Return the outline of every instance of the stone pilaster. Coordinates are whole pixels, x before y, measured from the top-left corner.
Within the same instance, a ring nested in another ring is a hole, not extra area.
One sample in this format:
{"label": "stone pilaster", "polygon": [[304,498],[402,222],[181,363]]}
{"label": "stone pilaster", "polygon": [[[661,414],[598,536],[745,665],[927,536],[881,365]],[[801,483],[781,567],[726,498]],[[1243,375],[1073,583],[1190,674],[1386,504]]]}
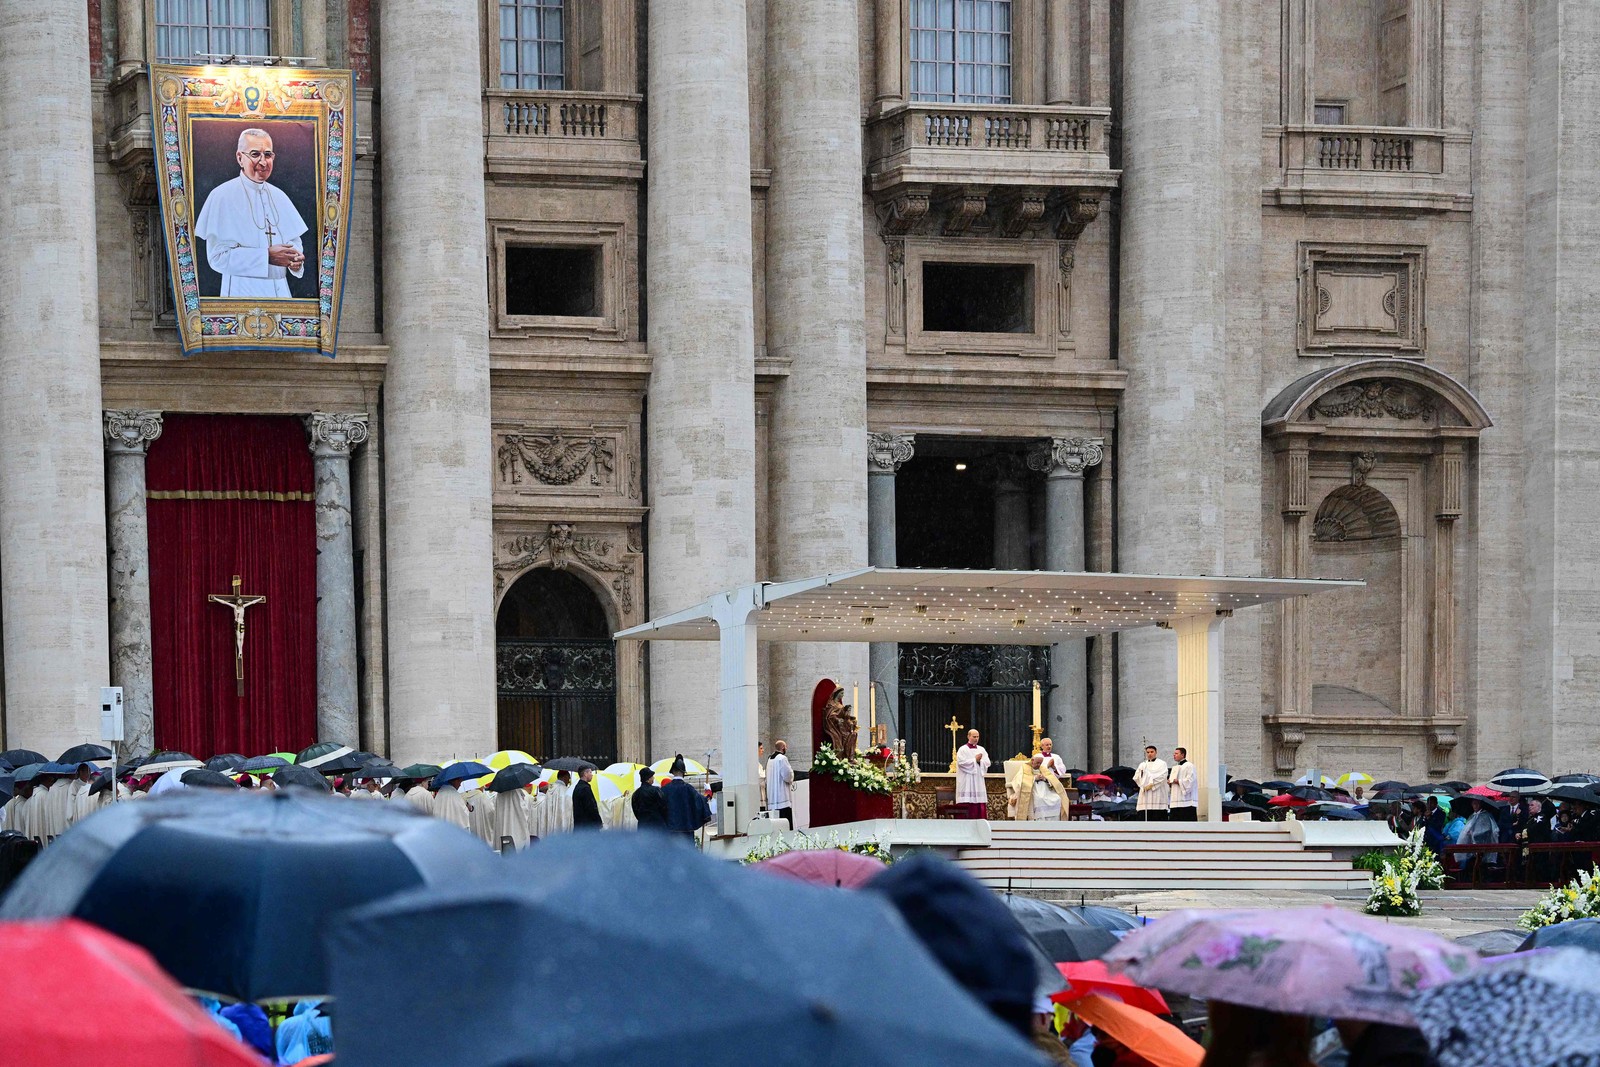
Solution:
{"label": "stone pilaster", "polygon": [[[863,249],[859,0],[767,0],[767,142],[772,181],[767,200],[767,352],[790,368],[775,389],[770,454],[773,578],[790,579],[860,567],[868,560],[868,501],[862,471],[867,459],[866,345]],[[869,648],[864,644],[781,643],[772,648],[772,696],[787,714],[774,720],[802,759],[810,725],[809,697],[818,680],[826,676],[859,682],[864,688],[869,678]]]}
{"label": "stone pilaster", "polygon": [[0,608],[3,612],[5,741],[51,754],[100,735],[96,690],[109,678],[105,468],[103,451],[94,188],[94,141],[86,5],[0,0],[0,126],[14,150],[0,154],[0,213],[12,254],[0,256],[0,523]]}
{"label": "stone pilaster", "polygon": [[[1224,574],[1227,361],[1223,266],[1223,92],[1221,0],[1144,0],[1124,6],[1123,151],[1119,365],[1129,375],[1118,419],[1118,570],[1135,573]],[[1177,730],[1173,702],[1178,666],[1173,641],[1164,633],[1148,630],[1119,635],[1120,761],[1132,757],[1147,738],[1166,750]],[[1211,57],[1205,62],[1172,65],[1175,55]]]}
{"label": "stone pilaster", "polygon": [[[650,164],[647,172],[649,351],[652,366],[648,396],[650,617],[695,605],[710,594],[755,580],[755,429],[749,65],[745,0],[654,0],[648,7],[647,98],[650,102]],[[721,746],[721,724],[712,712],[719,673],[716,647],[679,642],[650,642],[651,750],[696,755]],[[756,759],[753,746],[748,754],[726,753],[719,757],[725,771],[738,758]]]}
{"label": "stone pilaster", "polygon": [[[868,438],[867,479],[869,534],[869,566],[893,569],[897,564],[895,479],[899,468],[914,456],[915,435],[907,433],[871,433]],[[887,724],[891,738],[899,733],[897,717],[899,705],[898,643],[878,642],[870,645],[870,677],[878,692],[878,723]],[[864,709],[858,709],[860,723],[869,722]]]}
{"label": "stone pilaster", "polygon": [[[1045,569],[1060,571],[1083,571],[1086,558],[1084,479],[1086,469],[1100,465],[1104,458],[1104,441],[1099,438],[1054,438],[1029,452],[1028,466],[1046,476]],[[1051,696],[1048,728],[1055,747],[1069,766],[1087,766],[1091,761],[1086,643],[1081,639],[1051,645],[1051,678],[1055,687]]]}
{"label": "stone pilaster", "polygon": [[995,457],[987,466],[994,476],[993,547],[993,567],[1002,570],[1031,570],[1031,511],[1029,501],[1027,467],[1022,457],[1007,453]]}
{"label": "stone pilaster", "polygon": [[492,469],[480,53],[479,6],[444,0],[386,0],[382,7],[378,54],[384,75],[380,113],[384,202],[383,280],[384,340],[390,346],[384,387],[386,588],[390,753],[402,763],[447,752],[491,752],[497,735],[491,520]]}
{"label": "stone pilaster", "polygon": [[111,680],[124,689],[125,737],[120,748],[130,754],[150,753],[154,746],[153,695],[153,668],[150,616],[149,551],[146,493],[146,458],[148,446],[161,435],[163,415],[157,411],[129,410],[104,412],[106,450],[110,601]]}
{"label": "stone pilaster", "polygon": [[359,705],[356,595],[354,570],[350,456],[353,450],[367,439],[369,431],[367,414],[314,412],[306,420],[314,466],[317,546],[317,740],[334,742],[362,748]]}

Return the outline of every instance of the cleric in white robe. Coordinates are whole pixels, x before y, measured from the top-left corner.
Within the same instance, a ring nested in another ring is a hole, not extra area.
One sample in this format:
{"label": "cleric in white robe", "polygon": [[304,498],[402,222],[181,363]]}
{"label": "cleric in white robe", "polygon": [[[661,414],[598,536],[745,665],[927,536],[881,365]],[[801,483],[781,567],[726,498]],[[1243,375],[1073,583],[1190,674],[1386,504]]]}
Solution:
{"label": "cleric in white robe", "polygon": [[980,737],[979,730],[968,730],[967,743],[958,750],[956,760],[956,803],[968,819],[983,819],[987,817],[987,788],[984,777],[991,763],[988,753],[978,742]]}
{"label": "cleric in white robe", "polygon": [[1137,810],[1143,820],[1166,820],[1168,816],[1169,794],[1169,767],[1158,757],[1156,746],[1150,745],[1145,748],[1146,759],[1135,769],[1134,780],[1138,788]]}
{"label": "cleric in white robe", "polygon": [[498,793],[494,804],[494,847],[499,850],[504,844],[506,839],[510,839],[510,847],[519,850],[527,847],[531,837],[530,822],[532,803],[525,787]]}
{"label": "cleric in white robe", "polygon": [[301,238],[309,229],[287,195],[269,182],[276,157],[270,135],[261,129],[246,129],[239,137],[236,155],[241,174],[210,191],[195,223],[194,234],[205,242],[207,263],[222,276],[220,298],[291,298],[287,276],[304,277],[305,257]]}

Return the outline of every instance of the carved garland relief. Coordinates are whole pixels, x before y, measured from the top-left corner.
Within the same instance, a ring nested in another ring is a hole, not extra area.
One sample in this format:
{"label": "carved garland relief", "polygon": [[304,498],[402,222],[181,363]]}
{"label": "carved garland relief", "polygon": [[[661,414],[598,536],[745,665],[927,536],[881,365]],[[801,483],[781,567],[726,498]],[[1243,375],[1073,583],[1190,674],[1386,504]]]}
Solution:
{"label": "carved garland relief", "polygon": [[495,565],[496,597],[503,593],[509,579],[531,568],[546,563],[554,569],[563,570],[574,562],[607,581],[624,616],[632,615],[635,604],[635,582],[642,542],[642,532],[636,524],[627,527],[623,549],[618,550],[616,541],[606,535],[583,532],[574,523],[551,523],[542,534],[532,533],[513,536],[499,543]]}

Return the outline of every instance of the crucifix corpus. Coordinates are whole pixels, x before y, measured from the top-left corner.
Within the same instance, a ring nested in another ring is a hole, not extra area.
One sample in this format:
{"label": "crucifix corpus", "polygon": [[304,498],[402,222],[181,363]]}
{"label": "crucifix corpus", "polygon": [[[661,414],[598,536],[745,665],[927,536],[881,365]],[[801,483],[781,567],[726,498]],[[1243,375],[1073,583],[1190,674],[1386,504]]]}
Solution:
{"label": "crucifix corpus", "polygon": [[952,746],[951,773],[955,774],[956,762],[960,744],[958,738],[958,734],[962,726],[953,715],[950,722],[945,728],[949,730],[952,734]]}
{"label": "crucifix corpus", "polygon": [[231,609],[234,617],[235,671],[237,696],[244,696],[244,665],[243,656],[246,627],[245,614],[248,608],[265,602],[267,598],[263,596],[247,596],[241,594],[242,578],[238,575],[234,575],[231,583],[232,595],[210,594],[207,598],[208,602],[220,604]]}

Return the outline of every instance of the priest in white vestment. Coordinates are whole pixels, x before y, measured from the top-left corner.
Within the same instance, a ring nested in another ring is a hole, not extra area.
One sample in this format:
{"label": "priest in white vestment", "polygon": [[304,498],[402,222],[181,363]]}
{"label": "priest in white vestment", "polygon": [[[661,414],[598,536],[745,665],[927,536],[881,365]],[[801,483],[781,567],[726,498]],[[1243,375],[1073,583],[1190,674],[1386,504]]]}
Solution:
{"label": "priest in white vestment", "polygon": [[983,819],[987,817],[987,789],[984,777],[991,763],[989,753],[979,744],[980,734],[977,729],[968,730],[967,743],[958,749],[956,757],[956,803],[967,819]]}
{"label": "priest in white vestment", "polygon": [[471,814],[466,800],[458,790],[454,782],[441,784],[434,796],[430,814],[465,830],[471,830]]}
{"label": "priest in white vestment", "polygon": [[493,849],[498,843],[494,835],[496,795],[483,790],[473,783],[471,788],[462,793],[469,810],[469,829],[477,836]]}
{"label": "priest in white vestment", "polygon": [[1198,821],[1198,776],[1194,765],[1188,761],[1185,747],[1177,747],[1173,754],[1173,763],[1169,771],[1170,800],[1169,819],[1173,821]]}
{"label": "priest in white vestment", "polygon": [[1145,760],[1135,769],[1134,780],[1138,789],[1137,810],[1141,819],[1147,821],[1163,821],[1167,819],[1169,796],[1169,767],[1159,758],[1156,746],[1150,745],[1145,748]]}
{"label": "priest in white vestment", "polygon": [[269,182],[276,157],[271,136],[263,129],[246,129],[239,137],[236,155],[241,174],[210,191],[195,224],[194,235],[204,241],[208,265],[222,276],[220,292],[214,295],[226,298],[291,298],[287,276],[304,277],[305,257],[301,238],[309,229],[287,195]]}
{"label": "priest in white vestment", "polygon": [[1053,752],[1053,742],[1051,738],[1045,737],[1040,740],[1040,753],[1043,758],[1042,765],[1048,769],[1059,779],[1066,779],[1067,769],[1061,756]]}
{"label": "priest in white vestment", "polygon": [[425,814],[433,814],[434,798],[424,782],[418,781],[403,793],[403,800]]}
{"label": "priest in white vestment", "polygon": [[497,793],[494,805],[494,847],[498,849],[505,845],[506,838],[510,840],[510,848],[521,850],[528,846],[530,838],[530,810],[531,800],[525,787]]}
{"label": "priest in white vestment", "polygon": [[54,778],[48,790],[48,800],[45,810],[46,817],[45,832],[47,840],[62,836],[70,826],[75,806],[73,792],[74,779],[62,776]]}
{"label": "priest in white vestment", "polygon": [[1018,821],[1043,820],[1060,820],[1069,803],[1065,790],[1059,779],[1045,763],[1042,754],[1036,754],[1020,770],[1012,787],[1009,808],[1012,818]]}

